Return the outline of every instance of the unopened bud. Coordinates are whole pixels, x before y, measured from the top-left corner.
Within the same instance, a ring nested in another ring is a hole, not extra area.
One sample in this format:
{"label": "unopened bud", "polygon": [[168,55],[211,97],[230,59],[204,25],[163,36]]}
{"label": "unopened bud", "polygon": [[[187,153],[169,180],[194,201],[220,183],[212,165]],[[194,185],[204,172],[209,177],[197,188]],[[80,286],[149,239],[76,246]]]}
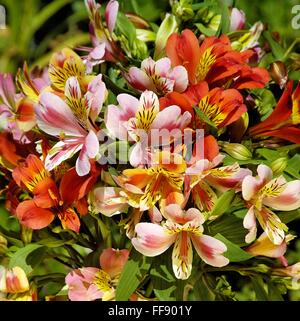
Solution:
{"label": "unopened bud", "polygon": [[126,17],[133,23],[136,28],[141,29],[149,29],[150,27],[149,23],[141,17],[137,15],[130,13],[125,13]]}
{"label": "unopened bud", "polygon": [[0,266],[0,292],[7,293],[21,293],[25,292],[29,290],[29,283],[26,275],[23,269],[19,267],[14,267],[11,269],[7,269],[2,266]]}
{"label": "unopened bud", "polygon": [[173,14],[178,17],[184,21],[190,20],[194,15],[194,11],[193,10],[191,4],[189,0],[179,0],[174,1],[171,1],[172,11]]}
{"label": "unopened bud", "polygon": [[178,30],[178,24],[175,16],[167,13],[163,21],[158,30],[156,37],[155,45],[154,60],[156,60],[163,56],[164,54],[165,49],[167,41],[170,35]]}
{"label": "unopened bud", "polygon": [[245,146],[241,144],[235,143],[222,142],[221,145],[222,149],[231,156],[236,159],[241,160],[247,160],[252,158],[252,154],[251,153]]}
{"label": "unopened bud", "polygon": [[27,244],[31,243],[32,237],[32,232],[33,232],[31,228],[25,227],[27,226],[22,225],[21,230],[21,238],[24,243]]}
{"label": "unopened bud", "polygon": [[270,166],[272,170],[274,175],[276,176],[280,175],[284,171],[287,166],[287,158],[285,157],[281,157],[272,162]]}
{"label": "unopened bud", "polygon": [[275,83],[279,85],[281,89],[285,87],[286,83],[287,83],[288,77],[287,69],[284,63],[280,61],[275,61],[270,65],[269,72],[272,78],[275,82]]}
{"label": "unopened bud", "polygon": [[1,235],[0,236],[0,255],[3,254],[5,254],[7,250],[7,242],[6,238]]}

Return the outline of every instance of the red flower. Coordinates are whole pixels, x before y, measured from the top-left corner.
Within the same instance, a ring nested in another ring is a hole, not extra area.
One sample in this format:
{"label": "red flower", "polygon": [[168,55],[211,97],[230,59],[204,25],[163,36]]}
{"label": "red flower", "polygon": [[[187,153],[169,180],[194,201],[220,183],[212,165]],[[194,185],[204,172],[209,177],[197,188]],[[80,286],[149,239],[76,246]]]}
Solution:
{"label": "red flower", "polygon": [[220,38],[214,37],[207,37],[199,46],[199,41],[191,30],[187,29],[180,35],[176,33],[172,34],[167,41],[166,51],[168,56],[171,60],[173,66],[182,65],[187,69],[189,77],[190,84],[195,85],[201,81],[205,80],[209,83],[210,87],[229,85],[234,88],[240,89],[245,88],[262,88],[269,80],[268,72],[264,69],[260,68],[252,68],[247,65],[248,60],[255,52],[251,50],[247,50],[243,52],[239,52],[232,49],[230,41],[226,35],[222,35]]}
{"label": "red flower", "polygon": [[259,124],[254,126],[250,128],[250,134],[254,137],[277,137],[300,145],[300,130],[299,126],[300,122],[300,83],[299,81],[296,90],[292,94],[293,88],[293,82],[289,81],[277,105],[271,115],[265,120]]}
{"label": "red flower", "polygon": [[[247,108],[243,103],[243,96],[235,89],[228,89],[224,90],[220,88],[215,88],[210,91],[206,82],[203,81],[196,85],[189,86],[187,90],[183,94],[175,93],[174,92],[166,95],[166,97],[160,100],[160,108],[164,108],[171,103],[181,107],[182,111],[187,110],[192,114],[194,119],[193,107],[196,107],[204,113],[210,121],[214,123],[217,128],[222,128],[234,122],[240,118],[242,114],[246,112]],[[198,122],[196,127],[199,127]],[[203,127],[203,124],[199,125]]]}

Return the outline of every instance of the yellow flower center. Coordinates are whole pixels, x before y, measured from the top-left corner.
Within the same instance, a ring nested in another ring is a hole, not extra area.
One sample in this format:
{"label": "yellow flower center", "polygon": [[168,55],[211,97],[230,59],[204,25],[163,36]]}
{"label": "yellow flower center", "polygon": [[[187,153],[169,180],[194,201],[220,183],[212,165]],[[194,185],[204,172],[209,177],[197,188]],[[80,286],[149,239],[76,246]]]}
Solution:
{"label": "yellow flower center", "polygon": [[103,292],[107,292],[111,290],[112,287],[111,280],[110,276],[105,271],[101,270],[99,270],[95,275],[93,282],[98,288],[99,290]]}
{"label": "yellow flower center", "polygon": [[209,98],[208,96],[204,96],[200,101],[198,105],[199,108],[210,120],[214,122],[216,126],[220,125],[225,119],[226,118],[225,114],[222,113],[218,104],[212,104],[209,102]]}
{"label": "yellow flower center", "polygon": [[41,169],[38,173],[35,173],[28,181],[24,182],[25,185],[30,192],[32,192],[39,183],[45,179],[48,175],[45,169]]}
{"label": "yellow flower center", "polygon": [[143,108],[137,111],[136,116],[137,121],[136,126],[138,129],[142,129],[146,131],[149,131],[150,127],[153,122],[155,118],[158,113],[156,106],[152,106],[150,109]]}
{"label": "yellow flower center", "polygon": [[212,54],[212,47],[207,49],[206,49],[201,58],[200,59],[197,69],[196,73],[196,77],[198,81],[201,81],[205,79],[210,69],[214,63],[215,63],[216,59],[215,55]]}

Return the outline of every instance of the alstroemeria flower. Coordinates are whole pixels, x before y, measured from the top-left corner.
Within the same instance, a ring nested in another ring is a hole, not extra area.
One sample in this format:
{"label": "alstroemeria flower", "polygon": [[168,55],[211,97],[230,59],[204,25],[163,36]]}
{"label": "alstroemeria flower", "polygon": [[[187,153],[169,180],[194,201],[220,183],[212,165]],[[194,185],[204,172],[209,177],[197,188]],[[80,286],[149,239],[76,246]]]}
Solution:
{"label": "alstroemeria flower", "polygon": [[99,143],[96,132],[94,122],[101,109],[106,96],[106,88],[101,79],[101,75],[97,75],[88,85],[87,92],[83,95],[80,87],[79,80],[75,77],[69,78],[66,83],[65,94],[65,100],[53,93],[47,92],[42,93],[39,103],[36,109],[38,127],[48,134],[60,138],[60,141],[54,145],[48,153],[45,163],[47,170],[50,171],[67,159],[71,158],[75,154],[80,151],[79,156],[76,162],[76,170],[79,176],[83,176],[89,173],[90,169],[90,159],[95,158],[99,150]]}
{"label": "alstroemeria flower", "polygon": [[188,77],[186,69],[182,66],[177,66],[171,69],[171,62],[169,58],[163,58],[155,61],[150,57],[143,60],[140,69],[136,67],[131,67],[128,72],[125,76],[130,85],[135,89],[141,91],[150,90],[154,92],[159,95],[164,95],[169,92],[184,92],[188,85]]}
{"label": "alstroemeria flower", "polygon": [[230,261],[222,254],[228,250],[224,243],[210,236],[203,234],[203,229],[204,217],[198,209],[191,208],[184,212],[178,204],[172,204],[165,207],[164,215],[167,221],[161,225],[150,223],[141,223],[137,224],[135,229],[137,236],[132,239],[132,243],[135,248],[144,255],[149,256],[157,256],[164,252],[174,243],[172,255],[173,271],[177,279],[185,279],[189,278],[192,268],[193,254],[192,243],[200,257],[205,263],[217,267],[221,267],[227,265]]}
{"label": "alstroemeria flower", "polygon": [[208,86],[206,82],[200,82],[199,84],[194,86],[190,86],[187,91],[183,94],[192,106],[194,106],[206,115],[209,120],[218,128],[221,128],[225,127],[239,119],[247,110],[246,106],[243,103],[243,98],[241,94],[235,89],[230,89],[224,90],[220,88],[215,88],[209,91]]}
{"label": "alstroemeria flower", "polygon": [[29,290],[29,283],[26,275],[23,269],[17,266],[12,268],[13,269],[7,269],[0,265],[0,292],[5,293],[21,293],[25,292]]}
{"label": "alstroemeria flower", "polygon": [[242,181],[246,176],[251,174],[251,170],[238,167],[238,163],[231,165],[219,167],[217,166],[223,161],[224,156],[220,154],[211,161],[207,159],[198,160],[198,161],[186,170],[186,175],[185,182],[189,187],[196,205],[201,211],[210,212],[213,208],[218,197],[214,189],[215,189],[221,192],[231,189],[238,191],[240,190]]}
{"label": "alstroemeria flower", "polygon": [[86,69],[86,73],[88,74],[92,73],[94,67],[104,62],[105,48],[105,44],[103,43],[101,44],[100,44],[94,48],[84,47],[82,46],[76,49],[89,53],[86,55],[81,57],[82,60],[85,65]]}
{"label": "alstroemeria flower", "polygon": [[[166,49],[167,55],[172,60],[172,66],[182,65],[187,69],[189,77],[190,84],[196,84],[201,81],[205,80],[213,87],[227,84],[234,88],[240,88],[243,82],[248,83],[246,87],[245,83],[243,88],[263,88],[269,80],[268,72],[262,68],[255,68],[255,72],[251,72],[251,68],[247,64],[248,60],[254,53],[251,49],[243,52],[239,52],[232,49],[229,38],[222,34],[220,38],[214,37],[207,37],[199,46],[199,42],[192,30],[185,29],[180,36],[176,32],[170,36],[168,40]],[[247,77],[251,74],[252,83],[245,79],[245,70],[248,70]],[[240,74],[240,70],[244,70],[244,74]]]}
{"label": "alstroemeria flower", "polygon": [[91,76],[87,75],[86,67],[80,56],[79,56],[72,50],[68,48],[65,48],[60,51],[53,54],[50,60],[48,72],[51,83],[51,85],[55,91],[64,92],[65,90],[67,80],[71,77],[76,77],[79,83],[82,87],[86,84],[91,80]]}
{"label": "alstroemeria flower", "polygon": [[0,99],[3,101],[0,104],[0,130],[12,133],[14,140],[19,141],[23,143],[27,143],[30,141],[25,133],[31,130],[36,124],[36,120],[34,110],[33,102],[28,99],[21,94],[16,94],[16,91],[12,76],[11,74],[0,74]]}
{"label": "alstroemeria flower", "polygon": [[[166,141],[163,135],[171,135],[173,129],[178,129],[180,134],[183,129],[190,123],[191,117],[190,112],[185,112],[181,115],[181,109],[177,106],[171,106],[160,111],[158,97],[154,92],[146,91],[141,95],[140,100],[127,94],[120,94],[117,98],[120,106],[110,105],[109,104],[105,118],[106,127],[113,136],[122,140],[128,140],[136,143],[133,148],[130,155],[130,164],[135,167],[141,164],[147,164],[151,156],[151,152],[148,147],[153,147],[153,137],[158,142],[157,137],[161,135],[162,141]],[[155,137],[150,133],[155,131]],[[167,138],[172,139],[168,136]]]}
{"label": "alstroemeria flower", "polygon": [[103,187],[97,187],[90,192],[89,197],[90,209],[95,213],[100,213],[106,216],[110,217],[114,215],[126,212],[128,208],[128,205],[125,197],[120,194],[122,189],[119,187],[101,186]]}
{"label": "alstroemeria flower", "polygon": [[255,242],[245,249],[244,250],[251,254],[255,256],[264,256],[272,258],[278,258],[283,265],[286,266],[288,265],[284,255],[287,249],[287,244],[295,237],[291,235],[286,235],[284,240],[281,244],[277,245],[270,241],[270,240],[264,231],[257,239]]}
{"label": "alstroemeria flower", "polygon": [[91,39],[95,49],[103,44],[105,45],[105,52],[104,59],[107,61],[117,62],[124,61],[125,57],[121,49],[116,42],[113,36],[113,31],[115,27],[116,22],[119,8],[119,3],[115,0],[110,0],[107,5],[105,11],[105,15],[106,29],[105,27],[103,18],[100,11],[101,5],[94,0],[85,0],[86,7],[89,15],[90,21],[90,28],[89,28]]}
{"label": "alstroemeria flower", "polygon": [[[138,168],[132,169],[127,169],[122,172],[122,175],[115,179],[123,189],[120,195],[124,195],[127,199],[128,204],[133,207],[138,208],[142,211],[153,208],[156,202],[165,202],[170,197],[180,197],[183,184],[184,173],[186,169],[186,164],[182,156],[178,154],[172,154],[166,151],[162,151],[155,154],[153,165],[147,169]],[[176,199],[172,202],[176,203]]]}
{"label": "alstroemeria flower", "polygon": [[294,92],[292,92],[293,88],[293,82],[291,81],[287,84],[286,88],[274,110],[269,117],[265,120],[254,126],[250,128],[249,132],[252,137],[277,137],[300,145],[300,81],[298,84]]}
{"label": "alstroemeria flower", "polygon": [[273,174],[271,169],[265,165],[259,165],[257,169],[258,176],[254,177],[250,175],[245,177],[242,183],[242,194],[244,199],[247,203],[249,209],[244,219],[244,227],[248,229],[249,233],[246,237],[246,242],[249,243],[255,239],[257,231],[256,224],[256,218],[269,238],[274,244],[279,245],[284,241],[287,229],[286,225],[282,223],[276,214],[271,211],[271,209],[283,211],[289,211],[297,209],[300,205],[300,180],[296,180],[289,182],[282,176],[272,179]]}
{"label": "alstroemeria flower", "polygon": [[95,169],[94,176],[80,177],[72,174],[73,169],[66,173],[66,178],[61,181],[59,190],[54,181],[42,162],[37,156],[30,154],[27,158],[24,164],[20,164],[13,172],[13,178],[18,185],[32,194],[34,198],[19,203],[16,209],[16,215],[21,224],[33,229],[41,229],[49,225],[54,219],[56,214],[61,221],[63,227],[79,233],[80,221],[73,207],[74,204],[82,199],[89,191],[99,172]]}
{"label": "alstroemeria flower", "polygon": [[86,267],[78,269],[72,271],[66,276],[65,281],[68,287],[68,296],[71,301],[93,301],[98,299],[102,299],[102,301],[114,300],[115,296],[115,288],[119,280],[120,274],[128,258],[129,253],[128,250],[116,250],[111,248],[103,251],[100,257],[100,263],[101,269],[92,267]]}
{"label": "alstroemeria flower", "polygon": [[41,69],[35,68],[29,73],[28,67],[26,63],[24,63],[23,68],[18,70],[16,77],[16,83],[18,87],[24,96],[32,102],[37,103],[40,93],[46,90],[50,90],[50,81],[47,68]]}

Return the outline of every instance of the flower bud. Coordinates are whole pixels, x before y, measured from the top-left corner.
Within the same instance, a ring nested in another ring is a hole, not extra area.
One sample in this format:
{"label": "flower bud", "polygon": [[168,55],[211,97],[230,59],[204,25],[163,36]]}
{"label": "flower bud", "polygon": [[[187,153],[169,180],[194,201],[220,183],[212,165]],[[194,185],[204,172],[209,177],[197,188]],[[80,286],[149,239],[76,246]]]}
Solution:
{"label": "flower bud", "polygon": [[275,82],[275,83],[279,85],[281,89],[283,89],[287,83],[288,77],[287,69],[284,63],[280,61],[275,61],[270,65],[269,72],[272,78]]}
{"label": "flower bud", "polygon": [[136,28],[141,29],[149,29],[150,27],[149,23],[141,17],[137,15],[130,13],[125,13],[126,17],[133,23]]}
{"label": "flower bud", "polygon": [[272,162],[270,166],[272,170],[274,175],[276,176],[280,175],[284,171],[287,166],[287,158],[285,157],[281,157]]}
{"label": "flower bud", "polygon": [[290,266],[288,266],[284,268],[275,268],[272,270],[272,274],[274,275],[286,277],[290,277],[294,278],[298,280],[300,279],[300,262],[298,262]]}
{"label": "flower bud", "polygon": [[165,49],[167,41],[170,35],[178,30],[178,24],[175,16],[167,13],[157,32],[155,44],[154,60],[156,60],[163,56],[164,54]]}
{"label": "flower bud", "polygon": [[23,269],[19,267],[15,267],[11,269],[7,269],[2,266],[0,266],[0,292],[7,293],[21,293],[25,292],[29,290],[29,283],[26,275]]}
{"label": "flower bud", "polygon": [[181,20],[186,21],[192,19],[194,15],[194,12],[191,5],[189,0],[173,0],[170,1],[172,8],[172,13],[176,16],[180,18]]}
{"label": "flower bud", "polygon": [[5,237],[3,237],[0,233],[0,255],[3,254],[5,254],[7,250],[7,241]]}
{"label": "flower bud", "polygon": [[232,8],[230,20],[230,31],[235,31],[243,29],[245,25],[246,18],[245,13],[241,10],[236,9],[238,8]]}
{"label": "flower bud", "polygon": [[27,244],[31,243],[32,237],[32,232],[33,232],[31,228],[25,227],[27,226],[22,225],[21,228],[21,238],[24,243]]}
{"label": "flower bud", "polygon": [[241,160],[247,160],[252,158],[252,154],[251,153],[245,146],[241,144],[235,143],[222,142],[221,145],[222,149],[231,156],[236,159]]}
{"label": "flower bud", "polygon": [[100,265],[103,270],[109,274],[112,278],[116,276],[121,273],[122,270],[128,259],[129,253],[129,251],[125,249],[121,250],[117,249],[109,248],[104,250],[100,256]]}

